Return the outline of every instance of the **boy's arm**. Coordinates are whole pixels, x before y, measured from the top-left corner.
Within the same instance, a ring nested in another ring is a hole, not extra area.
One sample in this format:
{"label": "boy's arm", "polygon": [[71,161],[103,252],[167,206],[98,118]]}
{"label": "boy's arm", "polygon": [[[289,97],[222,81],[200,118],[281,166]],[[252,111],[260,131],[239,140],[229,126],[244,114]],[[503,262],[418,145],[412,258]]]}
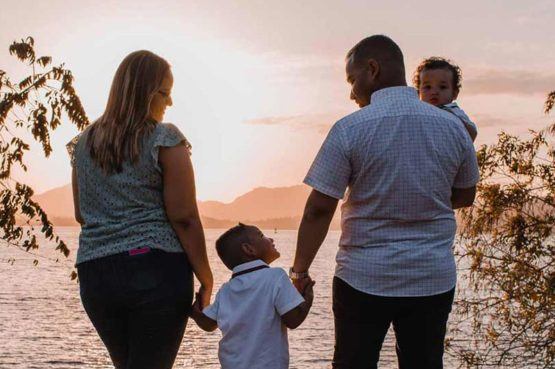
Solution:
{"label": "boy's arm", "polygon": [[477,136],[477,126],[468,116],[458,105],[457,103],[451,103],[443,106],[441,108],[451,113],[456,116],[462,121],[465,128],[469,134],[473,143]]}
{"label": "boy's arm", "polygon": [[306,318],[309,312],[313,302],[313,287],[315,283],[314,281],[310,281],[303,292],[303,297],[305,301],[293,309],[286,313],[281,316],[281,321],[285,324],[287,328],[294,329],[302,324]]}
{"label": "boy's arm", "polygon": [[199,327],[205,331],[210,332],[214,331],[217,327],[217,321],[210,318],[203,313],[200,308],[200,303],[198,299],[197,299],[192,306],[192,310],[190,316],[196,323]]}

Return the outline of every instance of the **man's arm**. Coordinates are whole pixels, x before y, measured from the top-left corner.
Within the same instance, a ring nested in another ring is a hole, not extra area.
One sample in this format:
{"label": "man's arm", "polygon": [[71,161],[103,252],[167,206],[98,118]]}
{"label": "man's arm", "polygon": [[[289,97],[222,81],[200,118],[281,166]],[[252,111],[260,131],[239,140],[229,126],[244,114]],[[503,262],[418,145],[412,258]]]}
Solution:
{"label": "man's arm", "polygon": [[472,140],[472,142],[474,142],[477,136],[477,129],[475,125],[471,122],[463,121],[464,125]]}
{"label": "man's arm", "polygon": [[[307,272],[327,234],[332,219],[338,204],[338,199],[326,195],[313,189],[308,199],[305,208],[299,231],[293,268],[293,272]],[[293,281],[298,290],[301,287],[294,281]]]}
{"label": "man's arm", "polygon": [[452,193],[451,198],[452,208],[455,209],[472,206],[475,198],[476,192],[476,186],[464,189],[452,188]]}
{"label": "man's arm", "polygon": [[305,301],[293,309],[281,316],[281,319],[288,329],[295,329],[303,323],[307,316],[309,312],[312,305],[314,296],[313,291],[314,281],[310,281],[306,286],[302,295]]}

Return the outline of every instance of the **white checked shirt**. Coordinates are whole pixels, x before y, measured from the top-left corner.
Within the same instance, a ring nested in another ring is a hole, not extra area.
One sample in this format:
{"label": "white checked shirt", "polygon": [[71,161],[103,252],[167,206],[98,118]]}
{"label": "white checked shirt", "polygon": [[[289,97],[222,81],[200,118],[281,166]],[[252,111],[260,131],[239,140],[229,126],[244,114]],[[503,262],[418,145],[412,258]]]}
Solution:
{"label": "white checked shirt", "polygon": [[[217,321],[217,325],[222,332],[218,354],[222,369],[287,369],[289,365],[289,358],[287,330],[280,317],[305,301],[292,284],[284,270],[280,268],[266,268],[239,275],[223,284],[219,290],[213,303],[202,311],[209,318]],[[261,259],[235,266],[232,273],[239,273],[255,267],[267,265]]]}
{"label": "white checked shirt", "polygon": [[452,249],[456,228],[456,224],[450,200],[452,188],[469,188],[475,186],[479,178],[476,154],[469,135],[456,116],[419,100],[415,89],[408,87],[393,87],[377,91],[371,95],[371,104],[340,120],[332,127],[309,171],[304,182],[319,192],[341,200],[349,188],[342,209],[342,231],[337,258],[336,275],[354,288],[366,293],[382,296],[426,296],[446,292],[456,285],[456,268]]}

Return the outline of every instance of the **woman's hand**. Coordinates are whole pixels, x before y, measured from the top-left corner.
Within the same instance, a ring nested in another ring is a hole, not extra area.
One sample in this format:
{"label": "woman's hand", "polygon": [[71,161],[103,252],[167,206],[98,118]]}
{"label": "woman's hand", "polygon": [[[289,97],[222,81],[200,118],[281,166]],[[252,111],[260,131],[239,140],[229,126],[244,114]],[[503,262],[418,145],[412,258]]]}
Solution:
{"label": "woman's hand", "polygon": [[196,297],[199,307],[201,311],[205,308],[210,305],[212,292],[212,285],[208,286],[201,285]]}

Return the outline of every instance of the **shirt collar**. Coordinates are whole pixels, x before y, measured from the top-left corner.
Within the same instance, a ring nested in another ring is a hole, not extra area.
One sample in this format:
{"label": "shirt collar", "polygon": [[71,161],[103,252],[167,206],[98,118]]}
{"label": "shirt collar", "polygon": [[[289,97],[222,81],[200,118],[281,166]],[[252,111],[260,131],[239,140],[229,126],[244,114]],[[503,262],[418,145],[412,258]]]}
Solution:
{"label": "shirt collar", "polygon": [[255,260],[240,264],[236,266],[232,269],[232,273],[238,273],[248,269],[264,265],[268,266],[267,265],[264,261],[263,261],[259,259]]}
{"label": "shirt collar", "polygon": [[418,93],[416,89],[412,87],[404,86],[397,86],[393,87],[384,88],[374,92],[371,96],[371,104],[382,101],[394,99],[418,98]]}
{"label": "shirt collar", "polygon": [[442,107],[449,108],[458,108],[458,104],[455,102],[451,102],[453,103],[449,103],[442,106]]}

